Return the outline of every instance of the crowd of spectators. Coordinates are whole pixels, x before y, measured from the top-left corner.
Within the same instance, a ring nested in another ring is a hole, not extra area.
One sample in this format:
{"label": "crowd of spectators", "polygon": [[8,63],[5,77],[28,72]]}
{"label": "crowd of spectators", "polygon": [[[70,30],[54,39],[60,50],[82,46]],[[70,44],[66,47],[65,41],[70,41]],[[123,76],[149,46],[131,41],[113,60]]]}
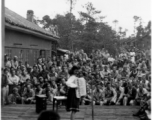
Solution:
{"label": "crowd of spectators", "polygon": [[[91,54],[87,55],[83,50],[81,50],[65,55],[49,57],[48,59],[42,58],[38,58],[36,63],[32,66],[30,66],[27,61],[24,65],[15,55],[12,60],[5,54],[5,68],[2,69],[2,98],[3,104],[35,104],[35,96],[38,95],[45,94],[49,102],[53,102],[53,96],[65,96],[67,92],[67,87],[65,83],[69,76],[69,70],[74,66],[80,66],[79,77],[85,78],[87,85],[87,95],[81,98],[81,104],[90,105],[93,98],[93,102],[96,105],[125,105],[123,106],[132,105],[138,105],[142,106],[146,104],[148,109],[150,110],[150,105],[151,95],[150,97],[151,89],[151,70],[150,59],[142,52],[133,52],[135,51],[127,52],[122,52],[118,57],[113,57],[109,54],[107,50],[104,49],[100,50],[93,50]],[[93,97],[91,95],[91,90],[93,90]]]}

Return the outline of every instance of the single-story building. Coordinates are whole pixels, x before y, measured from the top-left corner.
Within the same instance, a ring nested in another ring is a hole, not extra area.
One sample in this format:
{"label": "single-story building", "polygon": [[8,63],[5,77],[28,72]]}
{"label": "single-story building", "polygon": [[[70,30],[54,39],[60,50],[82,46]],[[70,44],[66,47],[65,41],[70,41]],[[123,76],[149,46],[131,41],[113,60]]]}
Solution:
{"label": "single-story building", "polygon": [[15,57],[13,56],[18,56],[18,59],[23,62],[23,63],[27,61],[30,65],[33,65],[36,61],[38,57],[42,57],[44,58],[51,57],[52,53],[57,51],[58,42],[59,38],[56,34],[52,34],[50,31],[46,31],[46,30],[38,26],[35,21],[33,15],[34,17],[34,12],[31,10],[27,11],[27,18],[25,18],[21,16],[7,8],[5,8],[5,50],[4,50],[7,55],[11,58]]}

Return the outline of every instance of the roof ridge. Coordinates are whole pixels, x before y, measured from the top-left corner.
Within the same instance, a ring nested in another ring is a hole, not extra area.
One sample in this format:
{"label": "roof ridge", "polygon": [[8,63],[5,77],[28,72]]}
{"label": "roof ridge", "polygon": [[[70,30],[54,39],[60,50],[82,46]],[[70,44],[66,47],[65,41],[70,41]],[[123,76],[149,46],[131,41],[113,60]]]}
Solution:
{"label": "roof ridge", "polygon": [[33,31],[42,33],[42,34],[57,38],[59,38],[59,36],[57,36],[50,31],[50,32],[42,28],[38,25],[37,25],[34,23],[27,20],[27,19],[15,12],[6,7],[5,8],[5,21],[12,25],[20,27],[29,29]]}

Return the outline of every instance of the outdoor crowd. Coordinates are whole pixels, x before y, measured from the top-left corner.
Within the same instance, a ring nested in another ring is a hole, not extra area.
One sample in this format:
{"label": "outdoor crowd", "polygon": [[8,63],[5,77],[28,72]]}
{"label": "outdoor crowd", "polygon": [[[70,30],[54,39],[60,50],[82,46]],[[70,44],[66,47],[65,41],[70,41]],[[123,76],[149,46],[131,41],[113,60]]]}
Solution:
{"label": "outdoor crowd", "polygon": [[[147,109],[150,109],[151,89],[150,59],[142,52],[123,52],[118,56],[114,58],[109,54],[107,50],[104,49],[100,50],[93,50],[89,56],[82,50],[60,56],[54,56],[51,58],[46,59],[44,58],[38,58],[36,63],[32,67],[26,62],[24,65],[15,55],[12,60],[5,54],[5,68],[2,69],[2,98],[3,104],[31,104],[36,102],[35,97],[37,95],[46,94],[48,101],[53,102],[53,96],[66,96],[67,92],[67,87],[65,83],[69,76],[69,70],[74,66],[79,66],[80,70],[79,71],[78,77],[82,77],[86,80],[87,88],[87,95],[82,97],[80,104],[84,104],[87,105],[91,104],[92,98],[95,105],[138,105],[143,106],[146,104]],[[93,89],[93,99],[91,93],[91,89]]]}

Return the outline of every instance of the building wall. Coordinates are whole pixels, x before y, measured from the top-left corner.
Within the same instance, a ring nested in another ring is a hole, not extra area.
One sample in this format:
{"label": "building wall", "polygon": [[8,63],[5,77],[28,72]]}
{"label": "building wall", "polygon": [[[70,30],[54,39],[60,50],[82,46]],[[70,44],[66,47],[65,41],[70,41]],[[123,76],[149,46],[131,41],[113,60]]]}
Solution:
{"label": "building wall", "polygon": [[52,43],[51,40],[49,41],[32,35],[19,32],[7,29],[5,29],[5,54],[8,54],[12,59],[15,55],[18,56],[19,60],[23,62],[27,61],[31,65],[33,65],[38,57],[43,57],[47,58],[47,57],[51,56],[52,47]]}
{"label": "building wall", "polygon": [[[42,48],[46,50],[50,50],[51,48],[51,39],[50,41],[37,37],[36,37],[32,35],[19,32],[6,29],[5,28],[6,33],[4,34],[6,35],[5,42],[6,42],[5,46],[12,47],[16,47],[29,48],[38,49],[42,49]],[[22,44],[23,45],[18,45],[18,44]]]}

